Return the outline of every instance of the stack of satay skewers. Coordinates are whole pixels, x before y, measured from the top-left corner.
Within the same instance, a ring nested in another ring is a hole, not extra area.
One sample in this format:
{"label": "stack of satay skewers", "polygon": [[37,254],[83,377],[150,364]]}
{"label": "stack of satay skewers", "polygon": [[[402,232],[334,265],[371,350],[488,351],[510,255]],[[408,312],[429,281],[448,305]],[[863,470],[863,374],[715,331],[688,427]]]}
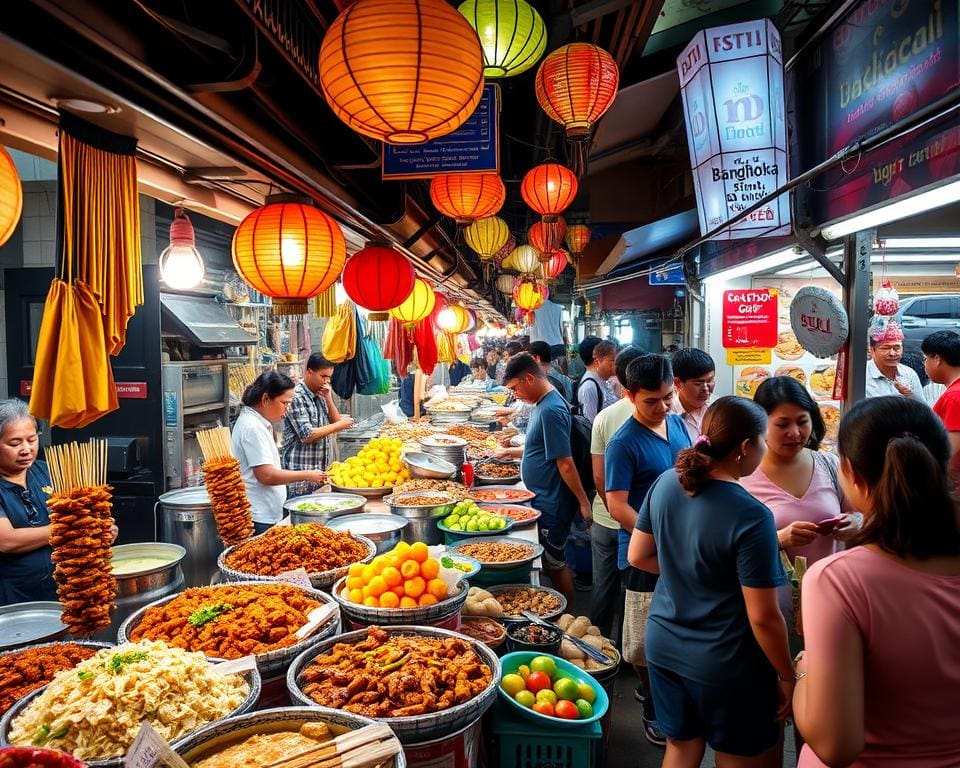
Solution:
{"label": "stack of satay skewers", "polygon": [[52,484],[52,492],[47,502],[50,512],[52,557],[58,597],[63,607],[61,619],[74,637],[87,637],[111,625],[110,615],[116,595],[116,582],[111,568],[112,519],[111,487],[106,484],[107,444],[106,440],[92,440],[86,443],[70,443],[46,448],[45,453]]}
{"label": "stack of satay skewers", "polygon": [[204,457],[203,471],[204,479],[220,538],[228,546],[234,546],[253,535],[253,524],[250,504],[247,498],[238,460],[232,455],[230,430],[224,426],[213,429],[200,431],[196,435]]}
{"label": "stack of satay skewers", "polygon": [[314,748],[290,754],[280,760],[262,765],[259,768],[368,768],[382,764],[399,753],[402,748],[392,731],[386,724],[378,723],[347,732]]}

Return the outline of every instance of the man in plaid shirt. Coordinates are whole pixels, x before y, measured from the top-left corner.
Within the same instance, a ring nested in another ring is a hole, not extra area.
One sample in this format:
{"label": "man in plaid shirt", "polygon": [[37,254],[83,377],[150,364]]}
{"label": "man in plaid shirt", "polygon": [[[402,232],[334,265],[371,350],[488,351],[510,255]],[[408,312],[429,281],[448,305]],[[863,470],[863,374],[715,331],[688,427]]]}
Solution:
{"label": "man in plaid shirt", "polygon": [[[354,426],[354,419],[348,415],[341,415],[334,403],[330,382],[334,366],[319,353],[312,353],[308,359],[302,381],[296,385],[293,400],[284,419],[284,430],[281,454],[283,468],[291,470],[326,470],[332,458],[330,437],[336,433]],[[288,486],[288,497],[300,496],[316,490],[316,484],[302,482]]]}

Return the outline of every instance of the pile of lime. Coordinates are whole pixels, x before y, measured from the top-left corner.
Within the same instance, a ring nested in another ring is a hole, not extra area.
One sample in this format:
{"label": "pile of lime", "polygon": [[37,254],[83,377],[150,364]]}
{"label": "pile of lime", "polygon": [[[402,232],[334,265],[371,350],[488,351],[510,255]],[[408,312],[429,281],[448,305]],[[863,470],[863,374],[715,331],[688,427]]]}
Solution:
{"label": "pile of lime", "polygon": [[481,508],[474,501],[466,500],[457,503],[451,514],[443,519],[443,525],[450,531],[486,532],[503,530],[508,524],[507,519],[501,516],[492,514]]}

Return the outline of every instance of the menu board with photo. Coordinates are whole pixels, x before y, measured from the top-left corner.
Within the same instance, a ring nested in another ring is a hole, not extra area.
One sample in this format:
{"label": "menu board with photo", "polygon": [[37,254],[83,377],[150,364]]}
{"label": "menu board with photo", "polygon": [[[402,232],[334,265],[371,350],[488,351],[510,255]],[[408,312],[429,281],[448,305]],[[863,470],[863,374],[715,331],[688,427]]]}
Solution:
{"label": "menu board with photo", "polygon": [[819,406],[826,426],[826,434],[821,448],[832,451],[836,442],[841,414],[841,403],[833,398],[834,385],[837,373],[837,356],[826,359],[816,357],[802,348],[791,328],[790,319],[790,305],[797,292],[805,286],[815,285],[826,289],[841,299],[841,288],[830,278],[811,279],[807,278],[754,278],[752,288],[757,289],[766,288],[777,289],[779,294],[778,315],[778,344],[773,348],[770,365],[734,366],[734,394],[752,398],[761,382],[773,376],[790,376],[802,384],[810,393]]}

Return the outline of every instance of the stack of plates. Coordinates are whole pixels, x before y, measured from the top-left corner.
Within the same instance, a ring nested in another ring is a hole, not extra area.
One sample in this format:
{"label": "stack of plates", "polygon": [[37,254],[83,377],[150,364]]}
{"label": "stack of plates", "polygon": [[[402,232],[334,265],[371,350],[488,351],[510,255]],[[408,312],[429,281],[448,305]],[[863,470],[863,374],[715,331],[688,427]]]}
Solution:
{"label": "stack of plates", "polygon": [[423,438],[419,442],[423,452],[447,461],[459,469],[465,461],[467,443],[466,439],[444,434],[439,434]]}
{"label": "stack of plates", "polygon": [[427,409],[426,411],[429,416],[431,423],[436,425],[449,424],[464,423],[468,421],[470,417],[470,409],[456,411]]}

